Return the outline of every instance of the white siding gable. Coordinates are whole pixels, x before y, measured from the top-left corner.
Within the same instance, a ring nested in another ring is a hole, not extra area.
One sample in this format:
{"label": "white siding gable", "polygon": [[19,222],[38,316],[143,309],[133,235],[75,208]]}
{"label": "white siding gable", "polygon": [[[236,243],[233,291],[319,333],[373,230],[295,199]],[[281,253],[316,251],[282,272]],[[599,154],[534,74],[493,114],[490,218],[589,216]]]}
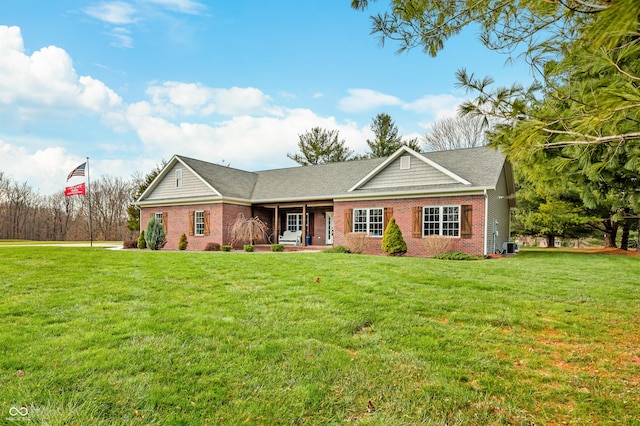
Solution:
{"label": "white siding gable", "polygon": [[[168,172],[149,195],[144,200],[152,200],[186,198],[192,198],[196,197],[218,195],[188,168],[178,161]],[[182,185],[180,188],[176,187],[176,169],[182,169]]]}
{"label": "white siding gable", "polygon": [[391,162],[363,185],[359,189],[395,188],[406,186],[452,184],[460,182],[457,180],[419,159],[412,156],[403,155]]}

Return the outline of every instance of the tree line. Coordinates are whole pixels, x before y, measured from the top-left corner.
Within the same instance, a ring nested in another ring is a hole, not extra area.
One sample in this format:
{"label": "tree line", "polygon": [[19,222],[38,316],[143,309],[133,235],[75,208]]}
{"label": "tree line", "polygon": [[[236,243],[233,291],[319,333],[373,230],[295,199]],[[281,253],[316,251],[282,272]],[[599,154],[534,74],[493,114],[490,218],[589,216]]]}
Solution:
{"label": "tree line", "polygon": [[106,176],[91,182],[90,192],[85,196],[66,197],[63,190],[50,195],[42,195],[35,191],[26,183],[19,183],[0,171],[0,239],[17,239],[41,241],[72,241],[89,239],[89,202],[91,203],[92,221],[92,236],[94,240],[120,240],[129,239],[138,234],[137,229],[133,232],[125,227],[128,219],[127,208],[133,201],[133,195],[140,182],[137,178],[127,179]]}

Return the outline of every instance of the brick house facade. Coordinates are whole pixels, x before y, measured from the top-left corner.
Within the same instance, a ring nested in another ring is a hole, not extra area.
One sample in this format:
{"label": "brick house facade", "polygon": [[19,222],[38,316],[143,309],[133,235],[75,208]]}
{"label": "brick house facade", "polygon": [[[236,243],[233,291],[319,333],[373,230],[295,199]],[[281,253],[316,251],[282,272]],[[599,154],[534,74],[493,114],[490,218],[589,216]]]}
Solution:
{"label": "brick house facade", "polygon": [[[345,212],[360,208],[379,208],[392,210],[391,217],[395,218],[407,245],[407,256],[429,256],[424,243],[421,227],[416,233],[415,218],[415,209],[421,209],[427,206],[439,206],[448,205],[471,206],[471,232],[469,236],[451,239],[450,250],[480,255],[484,254],[485,238],[484,228],[481,220],[473,220],[474,216],[483,217],[485,209],[484,197],[480,195],[446,197],[442,196],[400,199],[392,199],[337,202],[334,206],[334,211],[337,218],[335,226],[348,230],[337,234],[334,244],[341,245],[345,243],[345,235],[352,230],[349,225],[345,226]],[[381,247],[381,236],[370,236],[365,254],[383,254]]]}
{"label": "brick house facade", "polygon": [[381,248],[382,230],[391,217],[396,219],[407,245],[407,256],[429,256],[424,241],[425,236],[435,234],[451,237],[450,250],[480,255],[502,250],[503,242],[508,241],[510,212],[514,207],[514,188],[511,167],[501,154],[484,147],[422,154],[403,147],[390,157],[256,172],[249,172],[175,155],[137,201],[141,214],[141,229],[145,229],[150,217],[161,218],[167,235],[166,249],[176,249],[182,232],[188,236],[188,250],[203,250],[208,243],[231,244],[230,228],[240,213],[247,217],[257,216],[268,225],[269,239],[255,243],[276,244],[285,230],[302,231],[302,245],[344,245],[351,232],[367,234],[367,254],[383,254]]}

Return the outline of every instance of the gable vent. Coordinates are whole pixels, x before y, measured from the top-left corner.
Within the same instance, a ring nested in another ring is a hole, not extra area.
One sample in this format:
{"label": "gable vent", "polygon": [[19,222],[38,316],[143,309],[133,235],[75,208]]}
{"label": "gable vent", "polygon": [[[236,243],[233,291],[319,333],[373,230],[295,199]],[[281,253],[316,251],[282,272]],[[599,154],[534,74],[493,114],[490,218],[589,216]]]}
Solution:
{"label": "gable vent", "polygon": [[400,168],[401,170],[405,170],[410,169],[411,156],[402,156],[400,159]]}

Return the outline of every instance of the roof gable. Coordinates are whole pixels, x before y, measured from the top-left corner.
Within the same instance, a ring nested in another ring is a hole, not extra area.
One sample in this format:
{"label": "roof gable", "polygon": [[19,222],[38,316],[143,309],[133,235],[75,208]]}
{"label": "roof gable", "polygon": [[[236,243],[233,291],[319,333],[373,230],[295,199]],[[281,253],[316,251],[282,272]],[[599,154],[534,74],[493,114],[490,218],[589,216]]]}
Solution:
{"label": "roof gable", "polygon": [[359,189],[365,189],[396,188],[406,186],[455,184],[470,185],[470,182],[454,173],[448,169],[407,147],[403,146],[350,188],[347,192],[352,192]]}
{"label": "roof gable", "polygon": [[[256,174],[185,157],[174,155],[137,201],[139,202],[170,199],[174,200],[184,198],[192,199],[197,198],[220,198],[224,197],[249,199],[257,178]],[[182,187],[177,187],[175,181],[175,172],[178,168],[182,170]]]}
{"label": "roof gable", "polygon": [[186,157],[180,157],[184,163],[215,191],[223,197],[246,199],[250,199],[258,177],[256,173],[250,172],[206,162]]}

